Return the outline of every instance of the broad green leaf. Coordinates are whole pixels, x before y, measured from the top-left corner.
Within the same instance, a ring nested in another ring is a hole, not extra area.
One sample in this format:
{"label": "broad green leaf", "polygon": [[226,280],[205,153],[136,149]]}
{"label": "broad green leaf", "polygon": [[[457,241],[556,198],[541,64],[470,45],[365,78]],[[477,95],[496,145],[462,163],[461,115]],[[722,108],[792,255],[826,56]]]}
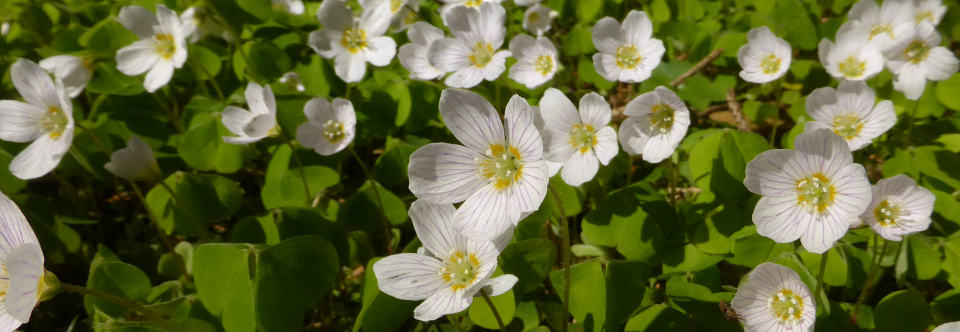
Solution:
{"label": "broad green leaf", "polygon": [[320,236],[310,235],[285,240],[277,245],[263,250],[259,254],[256,267],[255,290],[255,306],[258,329],[264,331],[289,331],[299,329],[303,320],[304,312],[315,305],[330,291],[336,279],[340,266],[336,250],[327,240]]}
{"label": "broad green leaf", "polygon": [[[150,281],[145,273],[135,266],[126,263],[110,261],[91,266],[92,270],[86,287],[94,290],[103,292],[136,302],[145,300],[151,289]],[[121,317],[132,312],[129,308],[101,298],[88,295],[84,297],[97,309],[113,317]]]}
{"label": "broad green leaf", "polygon": [[882,299],[877,305],[875,311],[874,321],[878,331],[920,332],[925,331],[932,319],[928,304],[922,295],[912,290],[901,290],[889,294]]}
{"label": "broad green leaf", "polygon": [[411,318],[414,307],[418,304],[417,302],[400,300],[392,297],[380,291],[377,285],[377,280],[373,272],[373,265],[381,258],[376,258],[369,260],[366,266],[365,280],[363,290],[362,307],[354,323],[353,331],[388,331],[397,330],[403,323]]}
{"label": "broad green leaf", "polygon": [[[499,326],[489,306],[478,293],[475,297],[468,310],[468,315],[473,322],[482,327],[488,329],[498,329]],[[500,295],[491,297],[491,301],[502,319],[504,325],[509,325],[513,319],[516,311],[516,304],[513,289]]]}
{"label": "broad green leaf", "polygon": [[84,89],[88,91],[101,94],[130,95],[136,95],[144,92],[142,80],[140,77],[126,75],[117,70],[115,64],[105,63],[99,63],[93,71],[93,76]]}
{"label": "broad green leaf", "polygon": [[207,113],[196,115],[191,122],[190,128],[184,134],[177,149],[180,156],[189,166],[202,171],[216,171],[222,173],[233,173],[239,170],[243,165],[243,146],[230,144],[223,141],[223,136],[234,136],[220,122],[219,114]]}
{"label": "broad green leaf", "polygon": [[194,280],[198,296],[210,313],[220,317],[225,331],[231,332],[254,331],[256,324],[254,312],[253,284],[250,266],[252,259],[253,252],[244,249],[242,245],[214,244],[204,244],[197,247],[193,259]]}
{"label": "broad green leaf", "polygon": [[606,290],[606,316],[605,329],[609,331],[621,330],[632,312],[640,306],[648,282],[647,278],[650,273],[650,266],[642,262],[626,261],[614,261],[606,266],[605,286]]}
{"label": "broad green leaf", "polygon": [[[596,260],[590,260],[585,262],[573,265],[570,270],[570,283],[569,310],[573,318],[583,324],[586,331],[599,331],[605,322],[606,284],[600,261]],[[556,270],[550,273],[550,280],[553,287],[558,292],[557,296],[561,298],[564,284],[564,270]]]}
{"label": "broad green leaf", "polygon": [[505,273],[512,274],[518,278],[518,282],[514,285],[513,290],[522,295],[535,290],[539,288],[554,266],[558,257],[556,245],[549,240],[541,238],[534,238],[515,242],[509,245],[500,255],[501,267]]}
{"label": "broad green leaf", "polygon": [[197,78],[203,80],[215,79],[221,68],[222,60],[219,55],[207,48],[200,45],[190,44],[188,54],[189,58],[188,59],[190,66],[194,71]]}
{"label": "broad green leaf", "polygon": [[652,189],[642,184],[638,184],[609,193],[609,197],[594,210],[590,211],[583,219],[581,237],[585,243],[600,246],[614,247],[628,259],[648,262],[657,258],[657,254],[664,241],[664,227],[677,222],[673,209]]}
{"label": "broad green leaf", "polygon": [[644,310],[631,318],[627,323],[625,329],[628,331],[690,331],[694,330],[692,321],[680,312],[664,304],[656,304]]}
{"label": "broad green leaf", "polygon": [[956,109],[960,109],[960,94],[955,92],[960,91],[960,75],[954,74],[947,80],[936,83],[936,88],[935,93],[937,98],[940,102],[942,104],[948,108],[956,110]]}
{"label": "broad green leaf", "polygon": [[721,256],[708,254],[701,251],[691,244],[668,251],[663,259],[663,273],[666,274],[680,272],[678,273],[696,272],[714,265],[723,259]]}
{"label": "broad green leaf", "polygon": [[[382,230],[383,224],[380,207],[382,203],[384,213],[391,225],[399,225],[405,223],[408,219],[406,205],[402,200],[379,184],[375,182],[368,181],[349,197],[339,212],[336,220],[347,221],[342,223],[343,227],[351,229]],[[376,185],[375,191],[371,183]]]}
{"label": "broad green leaf", "polygon": [[177,172],[169,176],[164,182],[174,191],[175,197],[161,185],[154,186],[146,196],[147,207],[168,234],[175,231],[186,236],[203,236],[206,231],[206,227],[211,223],[229,218],[239,209],[243,198],[242,189],[232,180],[215,174],[198,174]]}
{"label": "broad green leaf", "polygon": [[691,172],[697,186],[705,190],[709,190],[718,196],[728,199],[743,197],[749,194],[742,182],[745,176],[746,164],[769,147],[767,141],[761,136],[755,133],[731,130],[727,129],[706,137],[694,146],[690,156],[690,166]]}

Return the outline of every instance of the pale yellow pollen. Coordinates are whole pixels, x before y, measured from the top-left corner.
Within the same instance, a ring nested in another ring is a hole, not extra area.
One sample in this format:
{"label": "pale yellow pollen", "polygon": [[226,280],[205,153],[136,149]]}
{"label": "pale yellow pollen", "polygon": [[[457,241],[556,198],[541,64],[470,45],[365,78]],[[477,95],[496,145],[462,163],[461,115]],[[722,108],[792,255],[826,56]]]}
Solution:
{"label": "pale yellow pollen", "polygon": [[368,42],[366,34],[363,29],[355,28],[348,28],[343,32],[343,36],[341,39],[341,43],[343,47],[347,49],[351,53],[356,53],[362,51],[368,47]]}
{"label": "pale yellow pollen", "polygon": [[578,151],[582,154],[587,153],[592,148],[597,145],[598,141],[595,130],[592,125],[586,125],[576,124],[571,128],[569,143]]}
{"label": "pale yellow pollen", "polygon": [[495,53],[493,48],[491,44],[481,42],[477,42],[473,47],[473,51],[468,57],[470,61],[473,65],[477,67],[482,68],[489,64],[493,58]]}
{"label": "pale yellow pollen", "polygon": [[832,120],[832,129],[835,134],[849,140],[858,136],[864,126],[857,115],[850,113],[838,115]]}
{"label": "pale yellow pollen", "polygon": [[175,41],[172,35],[168,34],[158,34],[154,36],[155,44],[155,49],[157,53],[161,55],[164,59],[169,60],[173,57],[177,50],[177,46]]}
{"label": "pale yellow pollen", "polygon": [[866,63],[858,58],[854,56],[850,56],[838,64],[838,68],[841,75],[849,79],[856,79],[862,76],[865,71],[865,67]]}
{"label": "pale yellow pollen", "polygon": [[796,181],[796,188],[798,205],[812,213],[822,213],[833,204],[836,194],[835,188],[830,179],[821,173],[815,173],[809,177]]}
{"label": "pale yellow pollen", "polygon": [[616,54],[616,62],[619,67],[626,69],[632,69],[637,67],[642,61],[642,57],[637,49],[632,45],[623,45],[618,48]]}
{"label": "pale yellow pollen", "polygon": [[500,144],[492,144],[486,152],[486,157],[479,157],[480,168],[481,174],[491,182],[499,191],[507,188],[521,179],[523,172],[523,164],[519,150],[512,146],[505,147]]}

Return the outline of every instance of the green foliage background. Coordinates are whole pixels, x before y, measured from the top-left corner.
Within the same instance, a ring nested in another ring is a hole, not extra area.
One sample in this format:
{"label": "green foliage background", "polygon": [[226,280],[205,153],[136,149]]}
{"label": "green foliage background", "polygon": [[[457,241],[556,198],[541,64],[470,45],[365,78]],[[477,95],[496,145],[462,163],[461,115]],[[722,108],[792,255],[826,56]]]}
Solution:
{"label": "green foliage background", "polygon": [[[385,68],[369,69],[363,82],[348,86],[334,75],[331,60],[322,59],[306,45],[308,33],[319,28],[313,15],[321,3],[308,0],[306,14],[297,17],[271,8],[269,0],[1,1],[0,21],[12,21],[11,33],[0,39],[0,99],[19,99],[7,72],[16,58],[39,59],[64,53],[93,57],[95,73],[85,92],[73,100],[75,121],[90,130],[78,130],[71,150],[54,172],[29,184],[10,175],[6,167],[25,145],[0,141],[0,189],[19,204],[41,240],[49,269],[64,281],[122,296],[160,312],[182,331],[328,331],[445,330],[497,327],[483,301],[449,320],[421,323],[410,318],[415,302],[401,301],[379,292],[370,266],[388,252],[414,252],[419,246],[405,209],[414,198],[407,189],[406,168],[411,152],[429,142],[456,142],[438,116],[437,103],[443,83],[412,81],[397,60]],[[853,1],[544,0],[544,5],[560,12],[547,36],[558,46],[562,67],[553,81],[533,91],[503,77],[472,88],[502,109],[514,92],[535,104],[547,86],[559,88],[574,100],[591,91],[601,93],[618,113],[631,98],[673,80],[717,48],[722,55],[674,89],[692,111],[691,129],[671,160],[655,165],[621,154],[581,188],[568,187],[557,177],[551,180],[572,223],[575,260],[569,306],[576,330],[739,331],[741,325],[724,317],[717,303],[730,301],[739,282],[755,265],[769,260],[790,267],[813,289],[821,258],[794,244],[777,244],[757,234],[750,218],[757,199],[742,186],[745,164],[765,149],[790,147],[808,119],[803,98],[815,88],[836,84],[818,62],[815,49],[821,37],[833,38]],[[868,81],[881,99],[892,99],[900,122],[872,145],[854,154],[873,181],[903,172],[937,195],[931,229],[883,247],[880,274],[867,281],[874,238],[869,228],[851,230],[829,253],[824,277],[829,298],[818,298],[816,331],[922,331],[960,316],[960,191],[960,75],[928,85],[922,98],[914,103],[892,89],[892,75],[886,71]],[[223,143],[219,113],[226,105],[244,105],[243,89],[249,81],[272,85],[277,96],[278,120],[286,137],[294,137],[306,101],[315,96],[349,98],[357,108],[358,122],[354,148],[375,177],[369,181],[347,151],[326,158],[276,137],[243,147]],[[513,290],[493,299],[512,331],[560,329],[562,304],[557,292],[563,282],[554,225],[559,213],[549,196],[538,211],[521,222],[498,267],[520,278]],[[235,39],[210,35],[189,47],[189,60],[165,88],[152,95],[142,89],[142,78],[125,76],[115,69],[114,53],[137,38],[114,19],[122,6],[135,4],[151,9],[160,2],[180,13],[191,6],[201,7]],[[654,38],[663,39],[668,52],[650,79],[640,84],[618,84],[606,81],[593,70],[591,26],[604,15],[620,20],[631,9],[645,10],[654,22]],[[160,327],[123,307],[66,293],[39,305],[25,330],[152,331]],[[766,25],[793,45],[794,61],[784,81],[759,86],[740,81],[736,53],[750,28]],[[132,133],[141,136],[155,150],[168,184],[179,197],[180,205],[160,186],[138,188],[104,170],[108,152],[123,147]],[[960,38],[960,5],[952,0],[939,29],[945,46],[956,52]],[[520,32],[523,9],[506,0],[508,38]],[[727,105],[725,92],[732,89],[749,126],[742,132]],[[372,186],[378,186],[393,240],[387,245]],[[286,71],[298,72],[306,88],[304,94],[276,81]],[[420,18],[441,27],[437,2],[423,0]],[[864,283],[877,284],[860,309],[854,307]],[[302,160],[313,198],[305,195],[296,159]],[[407,42],[405,33],[391,32],[399,46]],[[681,194],[668,195],[673,185]]]}

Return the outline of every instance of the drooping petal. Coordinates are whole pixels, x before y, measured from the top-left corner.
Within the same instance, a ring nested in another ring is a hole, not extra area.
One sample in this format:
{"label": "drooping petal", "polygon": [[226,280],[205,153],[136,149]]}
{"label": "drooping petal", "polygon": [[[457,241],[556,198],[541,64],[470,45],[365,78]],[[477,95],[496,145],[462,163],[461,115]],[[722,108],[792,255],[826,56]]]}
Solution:
{"label": "drooping petal", "polygon": [[374,263],[373,271],[376,276],[379,289],[389,295],[402,300],[422,300],[440,292],[444,289],[448,289],[439,274],[442,268],[442,262],[435,258],[418,254],[403,253],[389,256]]}
{"label": "drooping petal", "polygon": [[159,24],[156,15],[147,9],[140,6],[125,6],[119,11],[118,19],[122,25],[142,39],[148,39],[153,37],[153,27]]}
{"label": "drooping petal", "polygon": [[421,321],[430,321],[435,320],[447,314],[460,312],[468,308],[472,302],[472,297],[468,296],[464,296],[462,290],[456,292],[449,288],[445,288],[432,295],[414,309],[414,318]]}
{"label": "drooping petal", "polygon": [[468,90],[446,89],[442,91],[439,103],[439,110],[447,127],[460,142],[477,153],[483,154],[495,144],[503,144],[505,141],[503,124],[498,113],[488,101],[481,96]]}
{"label": "drooping petal", "polygon": [[140,137],[134,134],[129,140],[126,148],[120,149],[111,153],[109,162],[104,165],[105,169],[118,176],[132,181],[139,180],[149,180],[158,179],[160,175],[159,167],[151,149]]}
{"label": "drooping petal", "polygon": [[521,158],[525,160],[538,160],[542,158],[543,151],[542,138],[534,123],[534,115],[529,105],[526,100],[518,95],[514,95],[509,101],[506,107],[505,118],[506,132],[507,143],[520,151]]}
{"label": "drooping petal", "polygon": [[561,170],[561,177],[567,185],[578,186],[593,179],[599,168],[599,164],[596,156],[588,151],[585,153],[578,152],[571,155]]}
{"label": "drooping petal", "polygon": [[175,68],[171,62],[162,60],[158,60],[153,66],[147,74],[144,80],[144,87],[148,92],[152,93],[164,86],[169,82],[172,77]]}
{"label": "drooping petal", "polygon": [[518,280],[516,276],[510,274],[506,274],[488,280],[484,287],[484,291],[490,296],[497,296],[502,294],[510,290],[515,285]]}
{"label": "drooping petal", "polygon": [[53,81],[47,73],[35,63],[26,59],[20,58],[11,66],[10,73],[11,80],[19,93],[29,104],[46,109],[48,107],[60,107],[60,101]]}
{"label": "drooping petal", "polygon": [[52,171],[59,163],[63,156],[69,148],[73,138],[73,129],[71,125],[57,137],[53,137],[49,134],[42,135],[16,156],[11,162],[9,167],[12,174],[21,179],[27,180],[40,177]]}
{"label": "drooping petal", "polygon": [[47,110],[39,108],[33,105],[17,101],[9,100],[0,100],[0,139],[13,142],[29,142],[34,140],[45,132],[42,126],[41,121],[47,116]]}
{"label": "drooping petal", "polygon": [[336,56],[335,61],[335,71],[336,75],[346,82],[349,83],[358,82],[362,80],[365,74],[366,64],[365,57],[360,54],[352,54],[354,53],[342,53]]}
{"label": "drooping petal", "polygon": [[482,177],[480,170],[480,154],[465,147],[457,145],[442,143],[431,143],[422,147],[411,154],[408,168],[409,184],[410,191],[418,198],[437,204],[450,204],[464,201],[486,183]]}
{"label": "drooping petal", "polygon": [[5,265],[9,275],[9,286],[6,290],[3,306],[6,313],[23,323],[28,322],[39,298],[38,285],[44,276],[44,258],[40,246],[36,243],[25,243],[11,251],[5,260]]}
{"label": "drooping petal", "polygon": [[428,251],[436,257],[445,257],[455,250],[466,247],[466,240],[458,231],[454,223],[454,216],[456,212],[456,208],[449,204],[434,204],[424,200],[417,200],[412,203],[408,212],[412,221],[415,230],[418,237]]}
{"label": "drooping petal", "polygon": [[601,164],[606,165],[618,154],[619,150],[617,142],[617,132],[611,127],[607,126],[596,132],[597,143],[593,148],[593,150]]}
{"label": "drooping petal", "polygon": [[153,68],[156,63],[162,60],[161,56],[156,52],[156,47],[152,40],[140,40],[118,50],[116,57],[117,69],[128,76],[134,76],[142,74]]}
{"label": "drooping petal", "polygon": [[246,136],[246,131],[244,128],[248,123],[252,121],[256,114],[235,106],[228,106],[221,112],[221,121],[224,126],[235,135]]}
{"label": "drooping petal", "polygon": [[249,82],[245,92],[245,97],[250,111],[256,114],[276,114],[276,103],[275,98],[269,85],[261,86],[253,82]]}
{"label": "drooping petal", "polygon": [[580,112],[579,116],[581,121],[585,124],[590,125],[597,129],[607,126],[608,125],[612,116],[612,112],[608,103],[598,94],[591,92],[581,98],[580,103]]}
{"label": "drooping petal", "polygon": [[363,52],[366,60],[375,66],[385,66],[389,64],[396,54],[396,42],[390,37],[381,36],[372,38],[369,41],[369,45]]}

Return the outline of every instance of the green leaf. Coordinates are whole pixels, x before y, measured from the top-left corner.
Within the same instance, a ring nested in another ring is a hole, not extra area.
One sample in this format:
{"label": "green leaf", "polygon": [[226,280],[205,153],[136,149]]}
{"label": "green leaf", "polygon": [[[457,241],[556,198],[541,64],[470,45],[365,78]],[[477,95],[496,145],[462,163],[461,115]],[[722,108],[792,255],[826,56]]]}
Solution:
{"label": "green leaf", "polygon": [[269,20],[273,12],[273,9],[270,1],[266,0],[238,0],[237,3],[244,11],[263,21]]}
{"label": "green leaf", "polygon": [[386,150],[377,160],[373,168],[373,172],[378,181],[388,186],[397,186],[407,184],[407,167],[409,163],[410,155],[420,147],[424,145],[416,141],[414,145],[402,140],[390,138],[388,141]]}
{"label": "green leaf", "polygon": [[710,191],[723,198],[732,199],[743,197],[749,194],[742,182],[745,176],[746,164],[769,147],[767,141],[759,134],[726,129],[706,137],[695,145],[690,155],[690,167],[691,173],[698,187]]}
{"label": "green leaf", "polygon": [[659,250],[662,246],[664,241],[664,225],[670,225],[678,222],[673,210],[656,191],[644,184],[640,183],[612,192],[609,197],[583,218],[581,237],[585,243],[594,245],[614,247],[628,259],[648,262],[656,258]]}
{"label": "green leaf", "polygon": [[577,11],[578,22],[585,24],[592,22],[597,15],[603,8],[604,0],[581,0],[576,3]]}
{"label": "green leaf", "polygon": [[309,235],[286,240],[277,245],[261,251],[256,265],[255,306],[258,328],[265,332],[298,330],[303,320],[303,312],[312,307],[330,291],[336,279],[340,266],[336,249],[323,236]]}
{"label": "green leaf", "polygon": [[[15,193],[26,187],[26,181],[13,176],[11,172],[2,172],[0,175],[0,191],[8,195]],[[9,153],[0,146],[0,169],[6,170],[9,169],[9,163],[13,160],[14,156]]]}
{"label": "green leaf", "polygon": [[253,284],[250,266],[252,252],[243,249],[241,245],[217,244],[204,244],[197,247],[194,254],[194,280],[198,295],[204,306],[212,314],[220,317],[225,331],[231,332],[238,331],[254,331],[256,324],[254,312]]}
{"label": "green leaf", "polygon": [[190,167],[203,171],[216,171],[222,173],[233,173],[239,170],[243,165],[243,146],[230,144],[223,141],[223,136],[234,136],[220,122],[219,114],[213,113],[204,113],[193,117],[190,128],[183,136],[177,149],[179,155]]}
{"label": "green leaf", "polygon": [[[921,332],[925,331],[927,327],[931,322],[931,316],[928,304],[922,295],[912,290],[900,290],[887,295],[877,304],[875,311],[874,322],[878,331]],[[908,316],[910,319],[903,319]]]}
{"label": "green leaf", "polygon": [[720,256],[707,254],[701,251],[691,244],[686,245],[668,252],[664,258],[663,269],[664,274],[680,272],[678,273],[694,272],[699,271],[717,264],[723,258]]}
{"label": "green leaf", "polygon": [[692,321],[680,312],[664,304],[656,304],[633,316],[627,323],[625,329],[628,331],[693,331],[694,327]]}
{"label": "green leaf", "polygon": [[177,198],[173,197],[164,187],[158,185],[149,191],[146,197],[146,203],[150,211],[169,235],[175,231],[187,236],[194,236],[203,235],[208,224],[229,218],[239,209],[244,195],[237,183],[227,178],[212,174],[198,174],[177,172],[169,176],[165,182],[173,191]]}
{"label": "green leaf", "polygon": [[592,35],[591,28],[581,24],[576,25],[563,37],[561,42],[562,54],[573,56],[584,54],[589,54],[595,50],[592,40]]}
{"label": "green leaf", "polygon": [[[94,290],[103,292],[133,301],[143,301],[150,292],[151,288],[150,280],[145,273],[135,266],[123,262],[110,261],[91,266],[92,270],[86,287]],[[95,308],[113,317],[121,317],[132,312],[127,307],[94,296],[86,295],[85,300],[90,302]]]}
{"label": "green leaf", "polygon": [[515,242],[506,247],[504,251],[500,254],[501,267],[505,273],[512,274],[518,278],[518,282],[514,285],[513,290],[522,295],[537,289],[542,285],[542,281],[547,277],[557,260],[557,249],[553,242],[549,240],[541,238],[534,238]]}
{"label": "green leaf", "polygon": [[93,76],[85,87],[87,91],[100,94],[109,94],[130,96],[140,94],[144,92],[143,84],[140,77],[134,76],[128,76],[118,71],[113,63],[100,63],[93,71]]}
{"label": "green leaf", "polygon": [[670,8],[665,0],[654,0],[650,6],[651,17],[650,18],[652,22],[657,23],[668,22],[671,18],[671,13]]}
{"label": "green leaf", "polygon": [[215,79],[217,74],[220,72],[222,63],[220,56],[209,49],[195,44],[190,44],[188,54],[189,57],[188,62],[193,70],[197,78],[203,80]]}
{"label": "green leaf", "polygon": [[[827,264],[823,279],[826,284],[833,286],[845,286],[847,283],[848,267],[846,257],[841,255],[839,250],[829,250],[825,254],[827,257]],[[815,275],[819,275],[819,270],[822,259],[824,255],[811,253],[804,250],[798,252],[808,270]]]}
{"label": "green leaf", "polygon": [[[472,321],[481,327],[488,329],[498,329],[499,326],[489,306],[478,293],[469,307],[468,314]],[[516,311],[516,304],[513,289],[497,296],[491,297],[491,301],[502,319],[504,325],[509,325],[513,319]]]}
{"label": "green leaf", "polygon": [[[368,181],[346,200],[346,202],[339,211],[337,220],[344,220],[350,222],[341,224],[346,228],[353,229],[382,230],[383,223],[377,196],[379,196],[379,201],[382,202],[384,211],[389,222],[393,225],[400,225],[407,221],[408,217],[405,203],[392,193],[376,182]],[[374,187],[370,184],[376,184],[376,191],[374,191]]]}
{"label": "green leaf", "polygon": [[109,320],[96,323],[97,331],[122,332],[166,332],[170,330],[166,326],[172,326],[177,332],[217,332],[216,328],[208,322],[198,319],[189,318],[183,319],[182,318],[166,320],[163,324],[157,322],[149,321],[129,321],[109,319]]}
{"label": "green leaf", "polygon": [[[255,74],[255,77],[264,82],[269,82],[274,81],[292,68],[292,62],[289,56],[284,51],[273,44],[268,42],[260,42],[252,44],[247,52],[249,63],[246,64],[251,71]],[[248,45],[253,42],[248,42]]]}
{"label": "green leaf", "polygon": [[960,94],[956,93],[960,90],[960,74],[954,74],[947,80],[936,83],[936,88],[935,93],[937,98],[945,107],[956,110],[956,109],[960,109]]}
{"label": "green leaf", "polygon": [[607,309],[605,327],[606,331],[614,331],[621,330],[632,312],[640,306],[643,299],[643,294],[648,282],[647,278],[650,273],[650,266],[641,262],[625,261],[613,261],[607,265],[605,282],[606,290],[606,305]]}
{"label": "green leaf", "polygon": [[[569,311],[575,320],[582,323],[587,331],[594,330],[599,331],[605,321],[606,285],[600,261],[596,260],[591,260],[573,265],[570,269],[570,282]],[[564,270],[556,270],[550,273],[550,281],[554,288],[558,292],[557,296],[562,299],[562,293],[564,282]]]}
{"label": "green leaf", "polygon": [[129,45],[138,40],[137,36],[125,28],[118,20],[110,19],[105,19],[95,25],[80,36],[78,43],[86,48],[91,54],[108,58],[113,59],[120,48]]}

